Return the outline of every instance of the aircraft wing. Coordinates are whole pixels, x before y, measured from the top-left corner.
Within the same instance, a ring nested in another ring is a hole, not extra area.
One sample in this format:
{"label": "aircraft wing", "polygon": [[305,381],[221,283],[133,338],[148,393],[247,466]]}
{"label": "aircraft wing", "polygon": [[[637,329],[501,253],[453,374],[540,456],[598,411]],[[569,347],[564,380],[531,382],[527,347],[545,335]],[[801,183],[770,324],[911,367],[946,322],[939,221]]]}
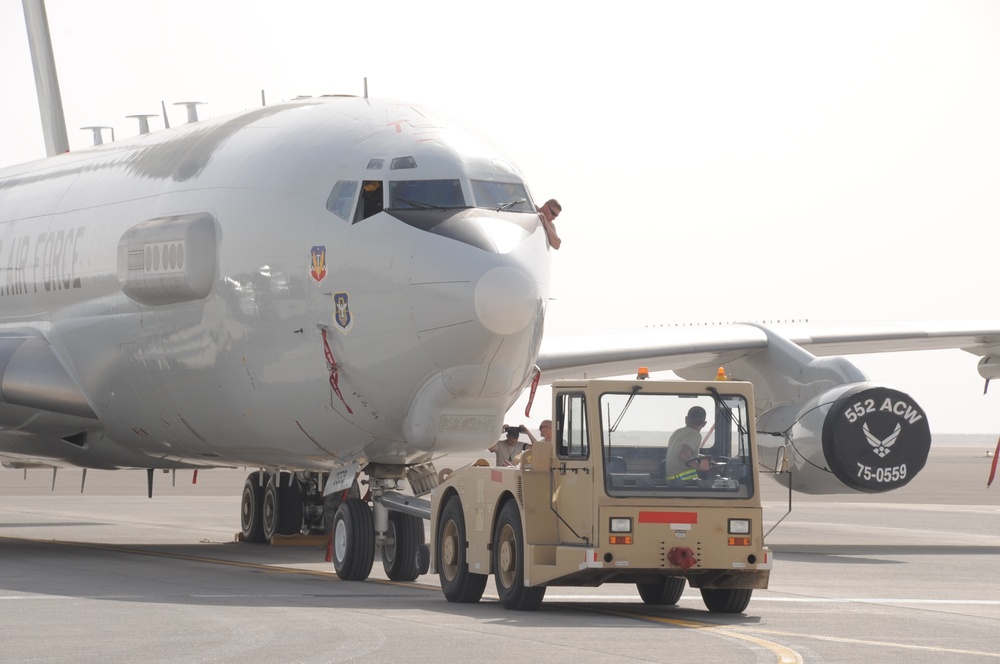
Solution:
{"label": "aircraft wing", "polygon": [[979,356],[987,356],[1000,350],[1000,321],[919,321],[915,322],[893,322],[874,324],[791,324],[784,326],[774,326],[774,330],[817,355],[854,354],[924,350],[962,349]]}
{"label": "aircraft wing", "polygon": [[684,326],[667,326],[630,333],[611,333],[583,336],[546,336],[537,362],[546,383],[562,378],[593,377],[632,374],[640,366],[647,366],[651,371],[672,370],[689,378],[714,376],[717,367],[767,350],[772,338],[781,338],[817,356],[950,349],[961,349],[983,357],[982,367],[995,363],[1000,366],[1000,346],[1000,321],[970,321],[956,322],[919,321],[867,324],[840,324],[786,323],[772,324],[738,323],[726,325]]}
{"label": "aircraft wing", "polygon": [[695,366],[719,365],[765,349],[767,345],[767,336],[760,328],[750,325],[735,324],[724,326],[688,327],[667,327],[633,333],[609,333],[597,335],[557,337],[545,335],[537,362],[542,379],[546,383],[563,378],[598,377],[634,374],[639,366],[646,366],[652,371],[682,369]]}

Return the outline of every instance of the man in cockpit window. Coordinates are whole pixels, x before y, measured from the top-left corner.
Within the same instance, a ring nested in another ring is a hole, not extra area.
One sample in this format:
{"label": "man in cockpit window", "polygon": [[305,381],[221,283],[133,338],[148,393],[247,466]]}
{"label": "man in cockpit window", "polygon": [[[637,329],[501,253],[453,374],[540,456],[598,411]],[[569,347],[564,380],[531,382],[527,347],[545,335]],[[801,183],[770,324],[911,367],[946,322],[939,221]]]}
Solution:
{"label": "man in cockpit window", "polygon": [[554,219],[558,217],[561,212],[561,205],[554,199],[550,199],[537,209],[550,246],[554,249],[558,250],[561,245],[561,240],[556,231],[554,224]]}

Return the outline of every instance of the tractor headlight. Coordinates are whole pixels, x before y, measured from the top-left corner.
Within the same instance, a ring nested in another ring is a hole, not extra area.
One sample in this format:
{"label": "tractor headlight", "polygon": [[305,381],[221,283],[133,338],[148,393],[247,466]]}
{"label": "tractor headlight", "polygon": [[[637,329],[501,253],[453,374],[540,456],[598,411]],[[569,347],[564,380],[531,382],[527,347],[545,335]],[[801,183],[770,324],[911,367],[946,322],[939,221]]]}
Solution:
{"label": "tractor headlight", "polygon": [[632,532],[632,519],[628,518],[612,517],[610,520],[610,527],[609,529],[611,533],[628,533]]}
{"label": "tractor headlight", "polygon": [[734,535],[746,535],[750,534],[750,519],[728,519],[728,533]]}

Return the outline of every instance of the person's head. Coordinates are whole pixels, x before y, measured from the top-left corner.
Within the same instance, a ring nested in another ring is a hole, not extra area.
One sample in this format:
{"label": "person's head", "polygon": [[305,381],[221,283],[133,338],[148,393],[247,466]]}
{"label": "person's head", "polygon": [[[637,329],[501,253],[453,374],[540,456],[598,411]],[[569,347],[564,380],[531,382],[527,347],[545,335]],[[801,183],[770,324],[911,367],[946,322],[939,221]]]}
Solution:
{"label": "person's head", "polygon": [[506,427],[506,436],[507,442],[512,444],[517,442],[519,438],[519,427],[514,425]]}
{"label": "person's head", "polygon": [[699,406],[692,406],[689,410],[685,420],[686,425],[692,428],[699,429],[705,425],[707,418],[705,409]]}
{"label": "person's head", "polygon": [[543,439],[547,441],[552,441],[552,424],[551,420],[546,419],[541,422],[539,426],[539,431]]}
{"label": "person's head", "polygon": [[550,199],[543,204],[539,209],[540,213],[549,221],[551,221],[558,217],[561,212],[561,205],[554,199]]}

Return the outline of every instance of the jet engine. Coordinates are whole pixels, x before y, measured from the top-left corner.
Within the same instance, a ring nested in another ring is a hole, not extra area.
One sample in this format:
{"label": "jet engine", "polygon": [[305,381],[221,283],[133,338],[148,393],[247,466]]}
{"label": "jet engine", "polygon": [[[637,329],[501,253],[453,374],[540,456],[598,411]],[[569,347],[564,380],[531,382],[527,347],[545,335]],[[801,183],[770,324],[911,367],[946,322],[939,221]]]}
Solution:
{"label": "jet engine", "polygon": [[909,395],[891,388],[861,382],[838,385],[802,404],[785,405],[768,410],[758,417],[758,440],[763,467],[779,464],[783,454],[790,472],[775,476],[781,483],[803,493],[820,494],[863,492],[879,493],[903,487],[924,467],[932,442],[926,414]]}

